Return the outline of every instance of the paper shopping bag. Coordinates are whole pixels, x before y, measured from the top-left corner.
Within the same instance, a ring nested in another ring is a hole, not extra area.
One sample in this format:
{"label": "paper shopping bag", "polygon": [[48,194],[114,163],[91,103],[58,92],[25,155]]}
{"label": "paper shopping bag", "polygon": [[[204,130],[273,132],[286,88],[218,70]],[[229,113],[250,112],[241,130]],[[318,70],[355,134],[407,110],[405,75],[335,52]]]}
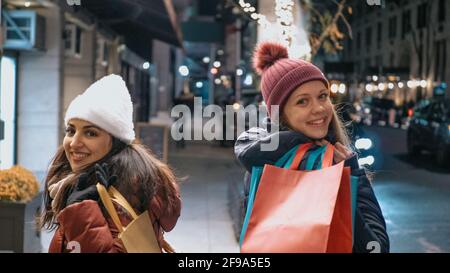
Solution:
{"label": "paper shopping bag", "polygon": [[[351,252],[352,240],[351,205],[349,201],[350,195],[349,176],[344,173],[344,161],[332,167],[333,145],[328,145],[325,153],[321,170],[307,171],[296,171],[300,162],[310,145],[304,144],[299,148],[289,169],[268,165],[264,167],[251,211],[247,212],[250,216],[241,247],[241,252]],[[336,238],[340,238],[339,244],[335,243]],[[337,215],[344,215],[342,219]]]}
{"label": "paper shopping bag", "polygon": [[[113,186],[109,187],[109,191],[101,184],[97,182],[97,189],[101,199],[106,209],[119,231],[118,239],[119,237],[128,253],[161,253],[161,249],[156,238],[152,223],[147,210],[138,216],[134,210],[124,197]],[[116,210],[112,202],[112,199],[121,206],[132,216],[133,220],[125,227],[123,227]],[[174,252],[170,245],[164,241],[162,247],[168,252]]]}

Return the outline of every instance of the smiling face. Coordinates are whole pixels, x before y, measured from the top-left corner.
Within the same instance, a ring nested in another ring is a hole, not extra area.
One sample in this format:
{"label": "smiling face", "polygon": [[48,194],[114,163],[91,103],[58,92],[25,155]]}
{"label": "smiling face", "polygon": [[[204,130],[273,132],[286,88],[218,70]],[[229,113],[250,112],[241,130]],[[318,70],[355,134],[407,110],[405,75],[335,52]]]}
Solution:
{"label": "smiling face", "polygon": [[78,119],[71,119],[66,128],[66,132],[63,143],[66,156],[68,158],[72,171],[76,171],[101,159],[112,149],[112,136],[108,133],[92,123]]}
{"label": "smiling face", "polygon": [[282,118],[292,130],[302,133],[306,136],[313,139],[322,139],[327,135],[329,126],[333,116],[333,106],[330,100],[330,92],[321,81],[312,81],[303,84],[294,90],[286,102],[283,108]]}

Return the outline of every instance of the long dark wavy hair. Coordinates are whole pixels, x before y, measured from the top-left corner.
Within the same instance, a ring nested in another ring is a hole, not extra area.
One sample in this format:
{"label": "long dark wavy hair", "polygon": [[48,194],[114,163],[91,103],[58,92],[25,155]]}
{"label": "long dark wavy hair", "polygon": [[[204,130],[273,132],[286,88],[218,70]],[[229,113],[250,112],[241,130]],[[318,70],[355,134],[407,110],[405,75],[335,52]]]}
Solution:
{"label": "long dark wavy hair", "polygon": [[[77,182],[79,177],[83,173],[87,173],[89,183],[93,185],[98,182],[95,174],[95,164],[107,163],[110,168],[110,172],[118,176],[114,185],[128,201],[132,205],[134,209],[140,213],[148,209],[151,198],[156,194],[161,197],[168,213],[171,213],[175,208],[178,196],[177,189],[177,179],[168,165],[158,160],[150,150],[143,145],[138,143],[126,144],[113,136],[112,147],[110,152],[101,159],[75,172],[72,171],[63,146],[59,147],[51,163],[45,180],[44,203],[44,208],[41,215],[40,224],[41,228],[45,228],[53,230],[59,226],[56,218],[60,211],[65,208],[67,199]],[[60,195],[55,198],[56,207],[52,209],[52,199],[49,195],[48,186],[66,178],[69,174],[73,174]]]}

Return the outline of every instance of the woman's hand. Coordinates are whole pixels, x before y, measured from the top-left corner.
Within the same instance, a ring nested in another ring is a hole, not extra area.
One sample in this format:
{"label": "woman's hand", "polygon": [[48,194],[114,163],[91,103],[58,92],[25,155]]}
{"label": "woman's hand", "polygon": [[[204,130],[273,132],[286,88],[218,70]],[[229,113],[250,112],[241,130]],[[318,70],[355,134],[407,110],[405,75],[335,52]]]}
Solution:
{"label": "woman's hand", "polygon": [[334,161],[336,164],[342,161],[350,158],[353,156],[353,152],[348,148],[339,142],[336,142],[335,146],[334,155]]}
{"label": "woman's hand", "polygon": [[[79,177],[76,185],[73,191],[68,197],[66,202],[66,206],[86,200],[90,200],[99,201],[99,195],[95,184],[89,184],[88,173],[82,173]],[[105,163],[101,164],[103,165],[96,164],[95,167],[96,176],[98,180],[98,182],[102,184],[108,189],[108,187],[115,183],[117,179],[117,175],[111,175],[109,170],[109,166]]]}
{"label": "woman's hand", "polygon": [[110,170],[110,168],[107,163],[104,163],[101,165],[97,163],[96,165],[95,163],[95,169],[96,175],[100,183],[101,183],[107,188],[115,183],[117,179],[117,175],[111,175]]}
{"label": "woman's hand", "polygon": [[93,200],[97,201],[99,198],[99,196],[95,185],[90,185],[89,183],[88,174],[84,173],[82,173],[79,177],[77,183],[75,187],[68,197],[66,201],[66,206],[86,200]]}
{"label": "woman's hand", "polygon": [[[336,142],[334,146],[335,146],[333,160],[335,164],[340,163],[340,162],[349,158],[353,156],[353,152],[349,149],[339,142]],[[328,141],[323,139],[324,140],[321,140],[315,141],[315,144],[321,146],[325,145],[329,143]]]}

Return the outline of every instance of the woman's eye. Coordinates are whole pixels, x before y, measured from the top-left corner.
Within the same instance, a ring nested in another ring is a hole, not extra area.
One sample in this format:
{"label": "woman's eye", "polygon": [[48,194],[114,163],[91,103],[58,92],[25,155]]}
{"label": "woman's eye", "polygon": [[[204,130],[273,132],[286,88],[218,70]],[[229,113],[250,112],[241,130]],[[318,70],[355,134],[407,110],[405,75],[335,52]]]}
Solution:
{"label": "woman's eye", "polygon": [[300,105],[304,105],[308,102],[307,101],[306,99],[301,99],[297,101],[297,104]]}
{"label": "woman's eye", "polygon": [[96,137],[98,134],[94,131],[88,130],[87,132],[86,130],[86,135],[90,137]]}
{"label": "woman's eye", "polygon": [[75,133],[73,128],[67,128],[65,129],[66,135],[72,136],[70,135],[73,135]]}
{"label": "woman's eye", "polygon": [[324,93],[320,95],[319,98],[320,99],[326,99],[328,96],[329,95]]}

